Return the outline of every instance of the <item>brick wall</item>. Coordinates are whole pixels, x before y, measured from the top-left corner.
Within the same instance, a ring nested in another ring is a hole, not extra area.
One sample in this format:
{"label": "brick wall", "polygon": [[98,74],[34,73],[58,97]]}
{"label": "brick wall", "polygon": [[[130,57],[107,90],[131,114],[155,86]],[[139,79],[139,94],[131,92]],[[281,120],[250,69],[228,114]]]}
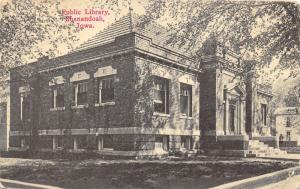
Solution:
{"label": "brick wall", "polygon": [[[70,129],[99,128],[146,127],[166,129],[163,134],[158,133],[154,130],[152,134],[140,132],[142,134],[123,134],[119,133],[113,136],[113,146],[114,150],[122,151],[139,150],[154,150],[155,134],[162,135],[169,135],[174,138],[180,138],[180,135],[194,135],[194,142],[198,143],[200,133],[184,134],[184,131],[199,131],[199,105],[200,93],[199,84],[197,72],[192,72],[185,69],[170,65],[170,62],[163,61],[144,54],[134,52],[132,49],[119,54],[115,51],[129,49],[136,44],[133,44],[137,38],[134,34],[128,34],[123,36],[117,37],[114,42],[98,47],[74,54],[69,54],[57,60],[57,62],[47,64],[42,62],[33,64],[36,73],[42,71],[38,76],[39,94],[30,94],[37,99],[38,104],[31,103],[31,108],[29,113],[32,115],[31,120],[25,121],[21,121],[20,116],[21,103],[20,98],[19,87],[23,86],[27,83],[20,81],[20,76],[17,68],[11,71],[11,78],[12,82],[11,87],[11,131],[30,131],[33,125],[39,130]],[[109,66],[118,71],[115,77],[115,105],[95,106],[97,90],[97,84],[94,75],[98,68]],[[153,70],[158,68],[165,71],[170,75],[169,80],[169,115],[165,116],[158,115],[153,117]],[[88,84],[88,107],[78,108],[72,108],[72,103],[73,95],[71,78],[73,74],[84,71],[91,77],[87,80]],[[51,87],[48,85],[50,80],[61,75],[65,80],[63,85],[64,97],[64,110],[51,110]],[[192,83],[192,117],[182,117],[180,111],[180,84],[183,78]],[[79,61],[97,54],[112,53],[108,56],[94,61],[64,67],[67,63],[76,60],[76,56]],[[71,132],[69,136],[64,134],[64,148],[71,149],[74,147],[74,136]],[[40,147],[51,148],[51,138],[48,134],[47,138],[39,137],[40,142]],[[12,146],[18,146],[19,140],[17,136],[11,136]],[[162,48],[151,46],[153,52],[162,54]],[[170,140],[170,145],[176,143],[176,150],[180,144],[179,140]],[[139,48],[149,48],[150,40]],[[88,136],[91,144],[97,140],[92,136]],[[175,59],[178,55],[174,52],[173,54],[168,57]],[[48,71],[44,71],[48,68],[54,68],[54,70]],[[166,131],[171,128],[172,132]],[[138,44],[145,39],[141,39]]]}
{"label": "brick wall", "polygon": [[[137,114],[135,114],[135,125],[147,125],[151,127],[158,127],[169,128],[179,130],[191,130],[195,129],[199,130],[199,108],[200,91],[199,87],[198,76],[195,74],[178,70],[171,67],[164,66],[153,61],[144,59],[139,57],[140,58],[136,58],[136,76],[135,89],[141,92],[137,92],[135,98],[136,99],[135,108]],[[151,70],[155,70],[157,69],[163,70],[168,73],[169,85],[169,112],[170,112],[168,116],[158,115],[154,115],[153,98],[153,77],[151,74]],[[186,75],[190,76],[196,82],[192,86],[192,117],[188,118],[182,117],[180,111],[180,78]],[[137,70],[143,70],[141,72]],[[158,123],[161,122],[162,124]]]}
{"label": "brick wall", "polygon": [[[129,55],[115,57],[84,65],[64,69],[49,73],[43,74],[40,81],[41,92],[40,105],[40,120],[39,129],[82,128],[95,127],[128,127],[133,126],[132,122],[133,114],[133,88],[132,83],[133,77],[133,69],[134,59],[132,55],[128,54]],[[72,109],[71,111],[72,88],[71,90],[72,83],[69,82],[69,79],[72,74],[79,71],[87,71],[92,77],[94,72],[96,72],[98,68],[110,65],[117,70],[117,78],[118,82],[115,83],[115,106],[103,106],[95,107],[97,84],[93,78],[89,79],[88,92],[88,108]],[[64,91],[65,99],[64,97],[65,110],[50,111],[51,105],[51,91],[49,85],[49,81],[56,76],[62,76],[66,79],[66,83],[64,85]],[[24,84],[20,82],[15,82],[11,87],[12,96],[11,100],[12,108],[12,130],[17,130],[21,127],[20,112],[20,96],[18,88]]]}

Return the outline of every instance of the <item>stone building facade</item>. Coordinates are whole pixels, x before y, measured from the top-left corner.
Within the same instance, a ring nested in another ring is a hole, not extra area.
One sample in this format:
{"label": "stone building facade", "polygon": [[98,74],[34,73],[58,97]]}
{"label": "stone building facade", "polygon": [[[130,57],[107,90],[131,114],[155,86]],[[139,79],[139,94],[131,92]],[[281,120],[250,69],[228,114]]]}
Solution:
{"label": "stone building facade", "polygon": [[52,59],[43,58],[29,65],[33,76],[25,81],[20,80],[23,66],[12,69],[10,73],[11,87],[10,113],[11,117],[10,145],[11,149],[26,149],[33,145],[42,150],[55,150],[66,149],[70,151],[78,151],[93,150],[105,154],[134,156],[147,155],[160,155],[175,151],[194,152],[199,149],[203,149],[207,151],[243,155],[247,153],[249,141],[254,137],[266,136],[271,137],[267,130],[269,125],[268,108],[272,95],[257,88],[255,80],[249,77],[246,82],[237,76],[241,71],[241,60],[238,55],[222,46],[212,39],[207,41],[204,45],[204,54],[201,63],[187,56],[175,47],[168,47],[165,43],[167,34],[163,32],[158,32],[160,26],[152,25],[140,29],[133,16],[130,13],[83,44],[76,50],[66,55]]}
{"label": "stone building facade", "polygon": [[300,112],[299,107],[282,107],[275,110],[275,118],[276,130],[279,136],[280,142],[280,146],[285,147],[291,147],[300,145]]}
{"label": "stone building facade", "polygon": [[[50,60],[44,59],[32,64],[32,69],[36,77],[25,82],[16,82],[20,77],[20,67],[11,70],[11,113],[12,117],[11,121],[10,144],[11,148],[27,148],[35,141],[31,138],[38,138],[39,148],[44,149],[97,150],[118,155],[153,155],[162,154],[172,151],[182,150],[191,151],[198,148],[200,135],[199,126],[199,84],[198,77],[200,70],[186,65],[191,65],[192,60],[188,57],[160,46],[151,42],[151,38],[131,30],[131,18],[127,16],[123,18],[97,36],[107,36],[96,42],[101,44],[93,47],[93,41],[89,41],[81,46],[78,50],[67,55]],[[85,45],[91,46],[86,49]]]}

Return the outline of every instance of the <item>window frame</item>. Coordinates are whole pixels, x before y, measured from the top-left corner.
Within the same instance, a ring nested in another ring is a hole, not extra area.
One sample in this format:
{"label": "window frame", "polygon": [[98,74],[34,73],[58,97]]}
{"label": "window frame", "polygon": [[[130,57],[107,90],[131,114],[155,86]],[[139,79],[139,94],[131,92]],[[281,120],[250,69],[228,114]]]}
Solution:
{"label": "window frame", "polygon": [[267,104],[265,104],[261,103],[261,121],[264,126],[267,126]]}
{"label": "window frame", "polygon": [[[87,107],[88,105],[88,99],[89,85],[88,87],[89,83],[89,80],[78,80],[80,81],[76,81],[72,82],[72,85],[73,89],[72,87],[73,101],[74,103],[72,107],[75,108],[80,108]],[[79,85],[81,84],[85,84],[87,85],[86,87],[87,89],[85,93],[86,93],[86,102],[82,103],[83,104],[78,104]]]}
{"label": "window frame", "polygon": [[286,139],[287,141],[291,141],[291,132],[290,131],[286,131]]}
{"label": "window frame", "polygon": [[[179,93],[180,97],[179,100],[180,116],[183,117],[192,118],[193,114],[192,110],[193,104],[193,87],[192,85],[180,82],[180,89]],[[182,89],[184,86],[185,90],[188,90],[187,93],[188,91],[187,95],[184,96],[187,97],[187,111],[188,111],[186,115],[186,112],[182,112],[182,100],[181,100],[184,95],[182,93]]]}
{"label": "window frame", "polygon": [[[20,119],[21,121],[25,121],[31,118],[29,117],[31,116],[25,116],[26,114],[25,113],[26,111],[24,110],[28,109],[27,113],[28,112],[30,114],[30,93],[31,92],[27,91],[25,92],[21,92],[20,95]],[[28,106],[26,109],[24,106],[25,100],[23,99],[27,98],[28,100]]]}
{"label": "window frame", "polygon": [[[96,78],[97,88],[97,89],[96,106],[113,105],[115,105],[116,96],[115,95],[115,75],[106,75],[108,76],[98,77]],[[105,90],[103,88],[103,81],[107,81],[105,80],[111,80],[112,82],[113,94],[113,98],[109,101],[103,102],[103,91],[101,90]]]}
{"label": "window frame", "polygon": [[[65,101],[64,103],[65,97],[64,84],[57,84],[59,85],[52,86],[50,87],[51,91],[51,106],[50,111],[63,110],[65,110]],[[63,95],[63,106],[58,106],[58,98],[57,100],[58,94],[58,89],[61,89],[63,94],[62,97]]]}
{"label": "window frame", "polygon": [[[170,103],[169,105],[170,91],[170,79],[165,78],[157,76],[154,76],[153,83],[153,101],[154,115],[158,115],[160,114],[165,115],[169,115]],[[164,101],[157,100],[156,97],[156,92],[164,92]],[[161,111],[156,111],[155,106],[155,104],[163,104],[164,109],[161,113]],[[162,90],[156,89],[156,85],[161,83],[164,84],[164,90]],[[158,80],[163,81],[160,83],[156,83],[156,81],[160,81]]]}
{"label": "window frame", "polygon": [[291,126],[291,121],[290,117],[287,117],[286,122],[286,127],[290,128]]}

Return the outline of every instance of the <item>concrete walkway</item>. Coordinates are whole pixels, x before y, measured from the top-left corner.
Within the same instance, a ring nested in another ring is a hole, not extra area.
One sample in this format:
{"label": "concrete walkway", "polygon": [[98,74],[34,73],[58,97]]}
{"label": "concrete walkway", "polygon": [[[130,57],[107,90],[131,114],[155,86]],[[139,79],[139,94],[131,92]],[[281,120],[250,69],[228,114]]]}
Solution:
{"label": "concrete walkway", "polygon": [[62,189],[62,188],[51,186],[39,184],[30,183],[26,182],[16,181],[17,180],[4,179],[0,178],[0,189]]}
{"label": "concrete walkway", "polygon": [[241,180],[221,185],[219,186],[211,188],[213,189],[245,189],[243,188],[252,189],[300,189],[300,166],[296,167],[294,167],[278,171],[275,172],[262,175]]}
{"label": "concrete walkway", "polygon": [[260,189],[299,189],[300,187],[300,175],[296,176],[295,176],[284,180],[277,183],[271,184],[263,187],[257,188]]}
{"label": "concrete walkway", "polygon": [[268,159],[281,160],[288,161],[292,161],[299,162],[300,164],[300,154],[293,154],[287,153],[289,154],[285,154],[270,156],[263,156],[258,158]]}

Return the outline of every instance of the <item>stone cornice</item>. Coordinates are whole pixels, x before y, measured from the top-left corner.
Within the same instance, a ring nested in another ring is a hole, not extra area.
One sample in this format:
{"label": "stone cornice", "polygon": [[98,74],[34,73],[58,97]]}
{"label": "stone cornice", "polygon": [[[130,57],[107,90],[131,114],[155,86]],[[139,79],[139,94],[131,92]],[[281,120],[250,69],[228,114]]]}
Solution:
{"label": "stone cornice", "polygon": [[[241,73],[243,71],[242,68],[239,67],[238,64],[236,64],[225,59],[215,55],[210,55],[212,56],[206,56],[201,59],[201,63],[203,68],[205,69],[206,67],[209,68],[219,68],[236,74]],[[214,65],[209,65],[212,64]]]}

